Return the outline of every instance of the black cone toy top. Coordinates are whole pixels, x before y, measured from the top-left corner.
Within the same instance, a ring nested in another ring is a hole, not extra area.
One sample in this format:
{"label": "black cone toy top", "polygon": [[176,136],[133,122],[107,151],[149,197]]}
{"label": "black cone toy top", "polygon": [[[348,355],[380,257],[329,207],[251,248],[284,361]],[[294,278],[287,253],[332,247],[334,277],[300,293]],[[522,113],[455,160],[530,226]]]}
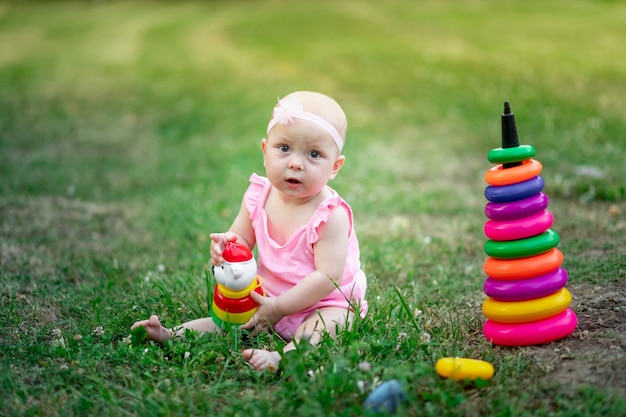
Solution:
{"label": "black cone toy top", "polygon": [[[515,120],[515,116],[511,111],[509,102],[505,100],[504,105],[504,112],[501,117],[502,131],[502,148],[510,148],[519,146],[519,142]],[[512,162],[510,163],[504,163],[503,168],[508,168],[518,166],[522,164],[522,162]]]}

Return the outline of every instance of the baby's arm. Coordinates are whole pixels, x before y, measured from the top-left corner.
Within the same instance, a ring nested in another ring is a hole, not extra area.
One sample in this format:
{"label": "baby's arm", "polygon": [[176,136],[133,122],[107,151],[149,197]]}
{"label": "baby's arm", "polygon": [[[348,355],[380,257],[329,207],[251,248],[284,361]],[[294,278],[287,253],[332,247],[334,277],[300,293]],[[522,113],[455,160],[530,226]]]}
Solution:
{"label": "baby's arm", "polygon": [[314,255],[316,270],[305,277],[295,286],[276,298],[264,298],[253,293],[249,294],[260,304],[259,310],[242,328],[246,329],[264,327],[262,321],[274,324],[284,317],[304,310],[312,306],[333,291],[342,281],[347,254],[347,244],[350,227],[348,214],[344,208],[336,208],[332,212],[327,223],[320,228],[320,237],[314,248]]}
{"label": "baby's arm", "polygon": [[251,251],[256,243],[256,241],[253,228],[249,217],[249,213],[242,200],[239,212],[228,231],[224,233],[210,233],[211,243],[210,251],[211,261],[213,265],[219,265],[223,262],[222,253],[228,241],[235,241],[246,246]]}

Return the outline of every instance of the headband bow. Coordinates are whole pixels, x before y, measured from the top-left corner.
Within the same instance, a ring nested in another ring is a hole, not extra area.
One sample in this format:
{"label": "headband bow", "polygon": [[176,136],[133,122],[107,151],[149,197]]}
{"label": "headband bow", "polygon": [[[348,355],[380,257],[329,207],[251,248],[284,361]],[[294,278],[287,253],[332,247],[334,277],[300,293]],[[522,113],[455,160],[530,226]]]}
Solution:
{"label": "headband bow", "polygon": [[328,132],[341,152],[343,145],[343,139],[335,127],[335,126],[317,114],[303,110],[303,106],[301,102],[294,98],[288,98],[286,99],[278,99],[278,105],[274,108],[272,118],[269,123],[267,129],[267,134],[276,124],[287,125],[293,123],[294,119],[298,119],[312,122]]}

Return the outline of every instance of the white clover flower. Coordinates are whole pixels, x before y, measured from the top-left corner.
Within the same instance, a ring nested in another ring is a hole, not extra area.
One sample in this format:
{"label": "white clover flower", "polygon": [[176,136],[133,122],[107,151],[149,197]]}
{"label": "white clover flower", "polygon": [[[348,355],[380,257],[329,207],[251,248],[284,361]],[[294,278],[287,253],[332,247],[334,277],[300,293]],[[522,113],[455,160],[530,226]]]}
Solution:
{"label": "white clover flower", "polygon": [[98,326],[92,331],[93,335],[100,337],[104,334],[104,330],[103,326]]}
{"label": "white clover flower", "polygon": [[50,343],[52,347],[58,347],[65,348],[66,346],[66,342],[61,330],[60,329],[55,327],[51,332],[52,339]]}
{"label": "white clover flower", "polygon": [[401,349],[401,345],[403,341],[408,337],[407,333],[403,332],[402,332],[398,334],[397,339],[397,344],[395,350],[398,351]]}

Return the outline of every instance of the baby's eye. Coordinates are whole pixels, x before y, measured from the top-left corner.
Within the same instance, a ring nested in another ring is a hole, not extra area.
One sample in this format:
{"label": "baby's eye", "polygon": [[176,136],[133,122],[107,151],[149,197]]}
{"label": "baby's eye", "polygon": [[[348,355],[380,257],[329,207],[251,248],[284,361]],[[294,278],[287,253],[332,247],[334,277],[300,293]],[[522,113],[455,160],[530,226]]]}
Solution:
{"label": "baby's eye", "polygon": [[279,145],[278,147],[279,151],[284,152],[289,152],[289,146],[285,145]]}
{"label": "baby's eye", "polygon": [[309,154],[311,158],[316,159],[320,158],[322,154],[317,151],[311,151]]}

